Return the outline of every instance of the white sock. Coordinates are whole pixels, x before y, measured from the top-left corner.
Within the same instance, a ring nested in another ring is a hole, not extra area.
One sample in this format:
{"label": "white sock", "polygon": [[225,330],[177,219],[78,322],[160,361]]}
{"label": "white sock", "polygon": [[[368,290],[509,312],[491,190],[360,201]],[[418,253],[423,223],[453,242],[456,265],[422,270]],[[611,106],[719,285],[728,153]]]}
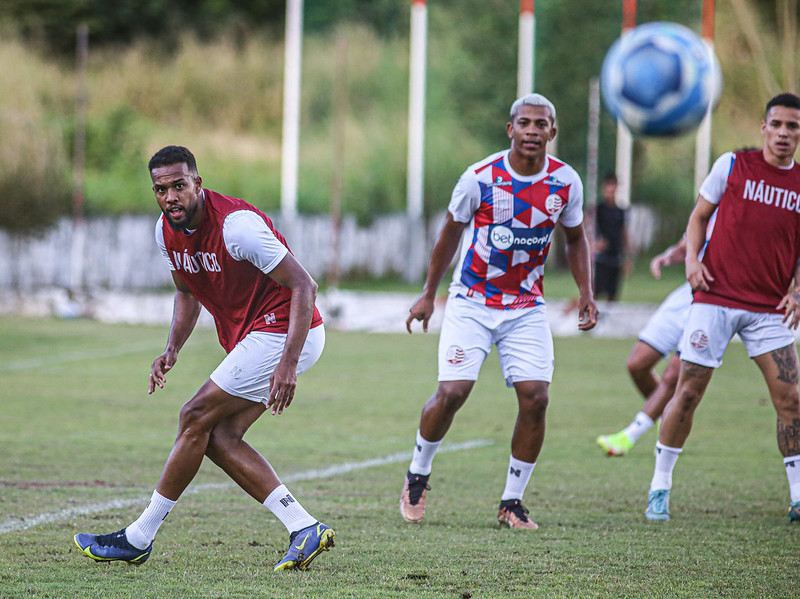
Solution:
{"label": "white sock", "polygon": [[126,528],[126,536],[129,543],[139,549],[145,549],[152,543],[159,528],[176,503],[176,501],[170,500],[154,491],[147,506],[138,519]]}
{"label": "white sock", "polygon": [[522,499],[523,494],[531,476],[536,463],[532,463],[524,462],[513,457],[512,454],[509,461],[509,469],[507,475],[505,488],[501,497],[501,501],[512,499]]}
{"label": "white sock", "polygon": [[639,411],[636,415],[633,421],[623,431],[631,442],[635,443],[643,434],[653,426],[654,422],[646,413]]}
{"label": "white sock", "polygon": [[291,533],[313,525],[317,522],[290,493],[285,485],[281,484],[269,495],[263,503],[283,524],[287,529]]}
{"label": "white sock", "polygon": [[442,441],[430,442],[424,439],[418,430],[416,434],[416,443],[411,463],[409,467],[409,471],[415,474],[425,475],[429,475],[432,469],[432,461]]}
{"label": "white sock", "polygon": [[672,485],[672,473],[676,462],[683,448],[676,448],[665,446],[659,441],[656,442],[656,456],[654,472],[650,487],[650,491],[662,489],[670,490]]}
{"label": "white sock", "polygon": [[791,502],[794,503],[800,500],[800,455],[784,457],[784,463],[789,484]]}

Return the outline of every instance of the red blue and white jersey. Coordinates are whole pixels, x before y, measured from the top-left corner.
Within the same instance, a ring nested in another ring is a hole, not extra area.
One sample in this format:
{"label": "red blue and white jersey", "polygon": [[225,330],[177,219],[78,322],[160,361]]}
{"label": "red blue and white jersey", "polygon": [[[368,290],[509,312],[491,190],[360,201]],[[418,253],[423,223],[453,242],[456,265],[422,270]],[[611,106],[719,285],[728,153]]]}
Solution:
{"label": "red blue and white jersey", "polygon": [[775,167],[765,161],[761,150],[746,152],[728,152],[718,158],[698,194],[712,204],[717,204],[716,223],[708,239],[702,262],[715,280],[709,282],[709,290],[694,292],[695,302],[765,313],[781,313],[777,306],[788,291],[800,254],[800,166],[795,163],[786,168]]}
{"label": "red blue and white jersey", "polygon": [[508,160],[510,150],[504,150],[468,167],[455,186],[448,209],[455,221],[469,224],[462,239],[460,259],[454,273],[450,293],[485,303],[489,307],[504,309],[526,308],[543,303],[543,274],[556,222],[571,228],[583,222],[583,188],[579,175],[568,165],[548,154],[543,170],[533,176],[522,176],[513,171]]}

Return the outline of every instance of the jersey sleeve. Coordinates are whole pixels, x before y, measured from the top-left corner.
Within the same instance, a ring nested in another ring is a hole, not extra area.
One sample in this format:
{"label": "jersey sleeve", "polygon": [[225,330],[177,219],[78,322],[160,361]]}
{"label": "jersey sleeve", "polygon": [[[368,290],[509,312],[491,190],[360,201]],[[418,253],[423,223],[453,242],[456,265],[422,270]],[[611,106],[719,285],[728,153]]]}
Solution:
{"label": "jersey sleeve", "polygon": [[281,262],[288,252],[286,246],[279,241],[267,224],[258,214],[249,210],[237,210],[227,215],[223,224],[223,236],[226,247],[231,257],[238,261],[245,260],[249,261],[267,275]]}
{"label": "jersey sleeve", "polygon": [[575,173],[570,187],[567,205],[559,218],[562,225],[569,228],[576,227],[582,223],[584,218],[583,211],[583,186],[579,176]]}
{"label": "jersey sleeve", "polygon": [[456,222],[469,223],[480,205],[480,188],[477,177],[472,169],[468,169],[462,174],[453,190],[448,209]]}
{"label": "jersey sleeve", "polygon": [[157,221],[155,228],[155,239],[158,249],[168,265],[171,271],[175,271],[175,267],[169,256],[164,240],[163,231],[164,218],[162,215]]}
{"label": "jersey sleeve", "polygon": [[731,152],[726,152],[719,157],[715,162],[706,178],[700,188],[699,195],[712,204],[718,204],[727,187],[727,180],[732,168],[736,156]]}

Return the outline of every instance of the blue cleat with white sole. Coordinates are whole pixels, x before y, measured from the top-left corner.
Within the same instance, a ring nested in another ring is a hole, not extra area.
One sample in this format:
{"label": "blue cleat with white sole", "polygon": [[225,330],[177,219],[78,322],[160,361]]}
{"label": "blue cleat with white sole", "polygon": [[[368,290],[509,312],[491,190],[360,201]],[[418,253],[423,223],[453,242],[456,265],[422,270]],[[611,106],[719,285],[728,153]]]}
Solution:
{"label": "blue cleat with white sole", "polygon": [[791,502],[789,507],[788,514],[788,520],[791,524],[791,522],[800,521],[800,501],[795,502]]}
{"label": "blue cleat with white sole", "polygon": [[658,489],[649,491],[647,508],[645,514],[646,518],[650,520],[661,520],[665,521],[670,519],[669,508],[669,495],[670,491],[666,489]]}
{"label": "blue cleat with white sole", "polygon": [[134,565],[140,565],[149,558],[153,545],[152,541],[146,549],[138,549],[128,542],[124,529],[114,533],[99,535],[79,533],[74,536],[75,543],[84,555],[99,562],[106,561],[124,561]]}
{"label": "blue cleat with white sole", "polygon": [[290,546],[284,557],[275,565],[274,570],[288,570],[293,569],[306,570],[316,556],[334,546],[335,531],[326,525],[318,522],[313,525],[292,533],[290,537]]}

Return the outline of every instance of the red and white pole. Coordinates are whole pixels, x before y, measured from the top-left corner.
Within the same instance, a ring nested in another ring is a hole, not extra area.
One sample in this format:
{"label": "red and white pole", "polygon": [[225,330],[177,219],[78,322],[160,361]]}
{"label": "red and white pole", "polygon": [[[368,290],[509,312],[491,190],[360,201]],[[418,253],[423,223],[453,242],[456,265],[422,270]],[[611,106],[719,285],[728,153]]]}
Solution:
{"label": "red and white pole", "polygon": [[[630,204],[630,189],[632,162],[633,141],[630,130],[618,119],[617,132],[616,157],[616,176],[618,181],[615,200],[617,205],[622,208],[627,208]],[[637,4],[636,0],[623,0],[622,36],[626,34],[636,26],[636,16]]]}
{"label": "red and white pole", "polygon": [[518,66],[517,80],[518,78],[517,97],[521,97],[533,92],[535,81],[535,13],[534,0],[520,0],[519,29]]}
{"label": "red and white pole", "polygon": [[299,163],[299,134],[301,87],[303,0],[287,0],[285,23],[284,87],[283,102],[282,147],[281,182],[281,214],[288,220],[293,220],[297,213],[298,169]]}
{"label": "red and white pole", "polygon": [[407,182],[407,207],[409,218],[421,219],[423,212],[424,162],[425,118],[426,69],[427,37],[427,7],[426,0],[412,0],[411,7],[410,56],[409,106]]}
{"label": "red and white pole", "polygon": [[[700,186],[707,175],[710,165],[711,133],[711,113],[713,106],[709,106],[708,110],[697,131],[695,149],[695,195],[699,192]],[[701,20],[701,35],[708,49],[709,54],[713,56],[714,50],[715,0],[703,0]]]}

